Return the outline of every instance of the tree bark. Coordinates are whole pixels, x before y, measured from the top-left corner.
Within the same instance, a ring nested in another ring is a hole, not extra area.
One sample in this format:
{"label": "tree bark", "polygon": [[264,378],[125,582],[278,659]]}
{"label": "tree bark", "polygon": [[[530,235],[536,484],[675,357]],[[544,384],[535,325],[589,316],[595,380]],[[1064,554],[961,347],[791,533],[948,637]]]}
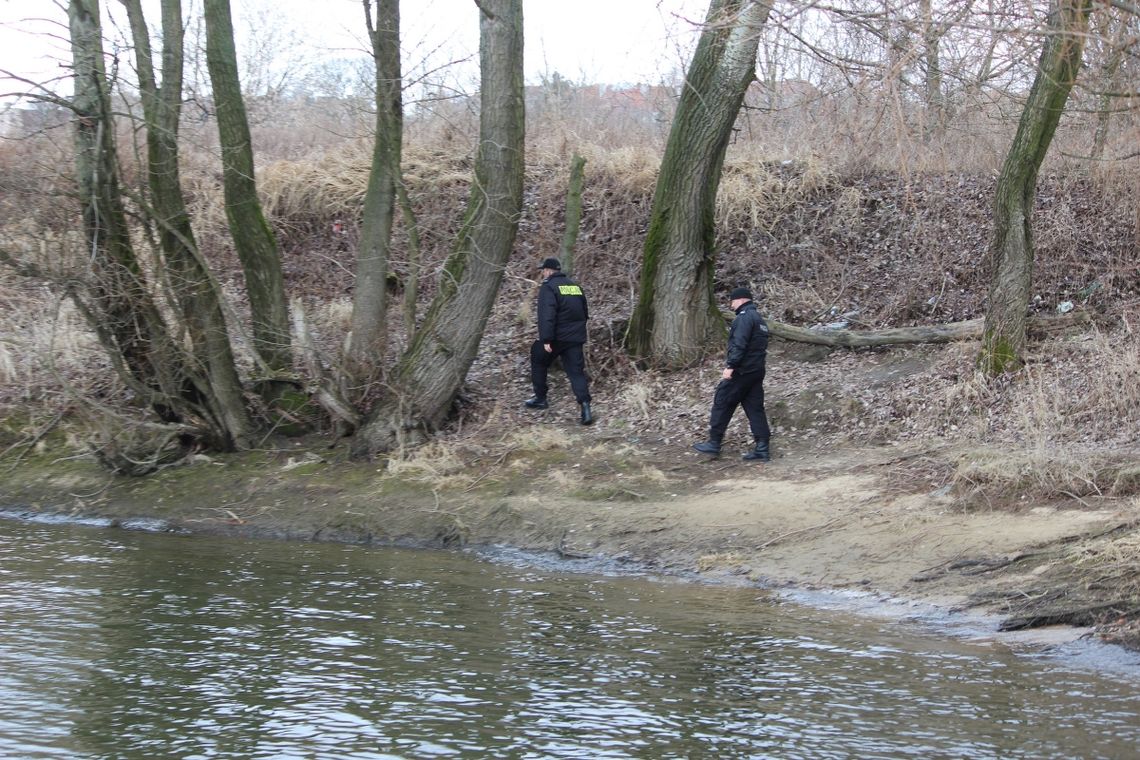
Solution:
{"label": "tree bark", "polygon": [[637,357],[662,366],[681,366],[697,360],[711,343],[723,341],[724,330],[714,301],[713,280],[715,257],[715,203],[726,149],[748,85],[754,78],[760,30],[770,12],[771,4],[754,0],[711,0],[704,30],[691,63],[670,132],[655,191],[642,262],[639,299],[632,316],[626,346]]}
{"label": "tree bark", "polygon": [[207,64],[212,87],[222,153],[224,194],[227,218],[237,253],[241,261],[250,302],[254,350],[272,373],[289,372],[292,368],[288,313],[281,262],[275,236],[264,216],[257,194],[251,138],[240,86],[229,0],[204,0]]}
{"label": "tree bark", "polygon": [[147,140],[147,185],[150,201],[147,211],[158,230],[159,246],[166,265],[167,280],[186,331],[193,358],[188,364],[183,396],[212,431],[216,449],[246,448],[252,444],[253,427],[246,409],[240,379],[236,369],[218,287],[205,264],[196,243],[181,188],[178,139],[181,110],[184,50],[183,45],[184,31],[180,0],[162,0],[162,45],[161,88],[156,81],[149,35],[140,0],[122,0],[127,10],[133,38]]}
{"label": "tree bark", "polygon": [[404,287],[404,299],[403,304],[405,329],[409,344],[416,329],[416,319],[421,259],[421,248],[418,223],[408,192],[406,183],[402,177],[397,185],[397,195],[408,236],[408,269]]}
{"label": "tree bark", "polygon": [[502,280],[504,269],[516,236],[521,211],[524,168],[525,112],[524,108],[522,0],[479,0],[481,94],[479,143],[475,163],[475,176],[465,220],[442,271],[438,291],[411,343],[389,380],[390,394],[374,409],[353,442],[356,454],[376,454],[404,444],[420,442],[445,421],[472,363]]}
{"label": "tree bark", "polygon": [[371,11],[372,0],[363,0],[375,66],[376,85],[375,104],[376,108],[375,133],[371,169],[363,207],[363,221],[357,259],[351,330],[346,353],[345,369],[349,386],[365,388],[369,380],[378,374],[385,352],[388,266],[397,188],[400,178],[403,121],[402,116],[402,79],[400,59],[399,0],[376,0],[376,18],[373,26]]}
{"label": "tree bark", "polygon": [[1032,218],[1038,170],[1047,152],[1080,66],[1084,38],[1087,33],[1091,0],[1057,0],[1050,14],[1047,33],[1036,75],[1011,146],[1003,164],[995,191],[994,214],[994,237],[991,243],[992,272],[979,367],[987,374],[995,375],[1020,367],[1026,346],[1026,320],[1032,280],[1033,256]]}
{"label": "tree bark", "polygon": [[569,274],[573,274],[573,260],[576,243],[580,228],[585,158],[575,153],[571,162],[571,169],[566,199],[564,236],[560,247],[559,256],[563,271]]}

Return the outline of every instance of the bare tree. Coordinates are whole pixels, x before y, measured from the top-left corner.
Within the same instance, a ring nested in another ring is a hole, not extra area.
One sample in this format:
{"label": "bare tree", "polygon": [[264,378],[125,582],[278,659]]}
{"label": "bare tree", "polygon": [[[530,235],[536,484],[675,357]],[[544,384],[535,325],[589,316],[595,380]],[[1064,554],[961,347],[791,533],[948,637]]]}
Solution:
{"label": "bare tree", "polygon": [[1026,323],[1033,268],[1033,246],[1032,223],[1038,170],[1048,150],[1080,66],[1092,0],[1055,0],[1035,78],[1019,122],[1018,128],[998,177],[994,205],[994,237],[991,243],[992,269],[980,365],[987,374],[998,374],[1021,365],[1027,340]]}
{"label": "bare tree", "polygon": [[1128,92],[1129,70],[1128,62],[1131,58],[1134,67],[1139,36],[1137,30],[1140,18],[1125,12],[1107,10],[1099,14],[1098,32],[1090,39],[1090,44],[1096,44],[1100,57],[1098,69],[1096,73],[1095,94],[1098,102],[1095,117],[1095,128],[1090,156],[1096,160],[1102,159],[1109,136],[1113,113],[1118,103],[1126,103],[1137,96],[1137,92]]}
{"label": "bare tree", "polygon": [[139,87],[146,128],[147,150],[147,180],[144,190],[149,196],[146,212],[157,228],[159,244],[170,288],[179,307],[178,316],[185,327],[192,357],[187,377],[192,393],[222,440],[241,449],[251,444],[252,426],[246,409],[240,379],[236,369],[222,305],[222,296],[198,249],[181,188],[178,139],[182,97],[183,41],[184,35],[181,0],[162,0],[162,45],[161,86],[155,76],[149,34],[140,0],[122,0],[128,12],[134,45]]}
{"label": "bare tree", "polygon": [[69,0],[68,12],[75,81],[72,105],[75,114],[76,166],[79,195],[82,203],[85,239],[90,249],[91,275],[82,290],[72,287],[71,293],[127,381],[153,404],[164,421],[178,421],[178,413],[170,406],[170,399],[177,396],[176,382],[158,354],[167,330],[151,298],[149,287],[133,247],[123,202],[108,79],[105,68],[98,0]]}
{"label": "bare tree", "polygon": [[420,441],[443,423],[470,369],[502,280],[504,269],[516,236],[522,205],[525,123],[523,79],[522,0],[476,0],[480,11],[480,130],[473,185],[467,212],[453,249],[442,270],[438,290],[418,330],[391,377],[388,393],[357,434],[353,449],[359,454],[375,454],[403,443]]}
{"label": "bare tree", "polygon": [[257,195],[251,137],[239,80],[229,0],[204,0],[207,57],[222,153],[225,208],[232,237],[244,271],[246,288],[250,300],[254,349],[271,373],[289,372],[292,368],[289,318],[279,251],[274,234],[265,217]]}
{"label": "bare tree", "polygon": [[363,208],[363,219],[357,257],[351,332],[346,353],[345,369],[349,386],[363,387],[382,365],[386,343],[387,275],[397,189],[400,179],[403,121],[398,0],[376,0],[376,17],[373,25],[372,0],[364,0],[364,7],[375,66],[376,84],[375,97],[376,115],[372,162]]}
{"label": "bare tree", "polygon": [[715,203],[726,149],[746,91],[754,76],[761,28],[770,14],[771,4],[758,0],[711,0],[703,30],[687,75],[660,168],[644,250],[638,303],[632,316],[628,336],[628,346],[635,355],[662,365],[683,365],[698,359],[708,345],[724,336],[724,326],[714,301],[713,278],[715,259]]}
{"label": "bare tree", "polygon": [[[159,93],[150,61],[149,41],[138,5],[127,2],[136,33],[144,38],[138,55],[147,116],[155,119],[148,126],[149,177],[158,187],[138,201],[143,216],[158,221],[164,244],[184,246],[157,267],[145,267],[136,253],[116,145],[116,122],[111,105],[111,80],[105,68],[99,0],[69,0],[68,15],[74,74],[74,93],[70,105],[75,117],[75,152],[78,195],[82,203],[83,229],[87,246],[86,267],[64,280],[63,286],[99,339],[116,370],[142,403],[150,407],[165,425],[118,419],[94,451],[105,464],[118,471],[140,475],[151,470],[159,461],[182,456],[192,441],[220,451],[246,443],[250,428],[226,344],[228,367],[206,366],[219,357],[210,354],[211,348],[199,343],[200,353],[187,353],[182,330],[197,332],[211,315],[198,315],[206,321],[191,325],[180,320],[183,309],[172,310],[174,322],[169,324],[157,299],[162,292],[177,292],[180,306],[205,306],[197,289],[206,275],[195,258],[196,253],[181,236],[190,232],[178,192],[177,172],[168,163],[178,157],[171,134],[159,134],[178,120],[166,109],[178,101],[179,77],[173,54],[163,78],[175,94]],[[176,0],[168,0],[166,22],[180,23]],[[172,32],[171,45],[181,44],[176,31]],[[149,275],[152,270],[161,287],[155,288]],[[214,380],[229,384],[214,388]]]}

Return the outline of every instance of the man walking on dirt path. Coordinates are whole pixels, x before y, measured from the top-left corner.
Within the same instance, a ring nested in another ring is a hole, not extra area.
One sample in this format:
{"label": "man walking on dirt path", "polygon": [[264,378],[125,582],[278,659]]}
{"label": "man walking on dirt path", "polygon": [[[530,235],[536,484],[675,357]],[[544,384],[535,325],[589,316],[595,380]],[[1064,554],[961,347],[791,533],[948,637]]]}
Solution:
{"label": "man walking on dirt path", "polygon": [[561,272],[561,264],[557,258],[545,258],[540,265],[543,279],[539,289],[537,309],[538,338],[531,347],[531,374],[534,396],[525,402],[526,407],[532,409],[547,409],[549,405],[547,397],[548,387],[547,379],[549,367],[560,356],[575,397],[581,408],[581,425],[590,425],[594,422],[590,405],[591,399],[585,367],[583,346],[587,338],[588,305],[582,288]]}
{"label": "man walking on dirt path", "polygon": [[746,461],[770,461],[770,431],[764,408],[764,394],[763,385],[769,329],[752,300],[751,290],[740,286],[730,292],[730,305],[736,315],[729,331],[726,361],[721,380],[716,389],[709,422],[709,436],[708,441],[694,444],[692,448],[701,453],[718,457],[727,427],[737,406],[743,406],[755,443],[754,448],[741,456]]}

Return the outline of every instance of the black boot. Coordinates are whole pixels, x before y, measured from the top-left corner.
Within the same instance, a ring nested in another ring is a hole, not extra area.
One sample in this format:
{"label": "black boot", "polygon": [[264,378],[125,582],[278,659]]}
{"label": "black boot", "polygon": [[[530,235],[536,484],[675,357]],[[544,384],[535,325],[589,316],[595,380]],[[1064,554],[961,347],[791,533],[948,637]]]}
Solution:
{"label": "black boot", "polygon": [[765,462],[770,461],[769,441],[757,441],[753,450],[749,451],[742,455],[742,459],[748,461],[763,461]]}
{"label": "black boot", "polygon": [[547,409],[549,405],[546,397],[540,398],[536,396],[524,402],[526,407],[530,409],[540,410]]}
{"label": "black boot", "polygon": [[594,421],[591,412],[590,402],[583,402],[581,405],[581,425],[591,425]]}
{"label": "black boot", "polygon": [[721,441],[716,439],[711,438],[707,441],[693,444],[692,448],[701,453],[716,456],[720,454],[721,448]]}

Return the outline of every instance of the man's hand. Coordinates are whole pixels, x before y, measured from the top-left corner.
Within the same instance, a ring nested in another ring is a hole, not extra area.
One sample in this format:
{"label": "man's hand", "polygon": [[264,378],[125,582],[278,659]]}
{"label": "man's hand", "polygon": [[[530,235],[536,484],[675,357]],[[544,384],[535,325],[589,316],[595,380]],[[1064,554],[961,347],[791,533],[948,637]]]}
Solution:
{"label": "man's hand", "polygon": [[552,344],[550,343],[544,343],[543,345],[546,352],[548,353],[552,353],[553,349],[552,348]]}
{"label": "man's hand", "polygon": [[722,379],[728,380],[732,378],[734,370],[731,368],[725,368],[722,373]]}

